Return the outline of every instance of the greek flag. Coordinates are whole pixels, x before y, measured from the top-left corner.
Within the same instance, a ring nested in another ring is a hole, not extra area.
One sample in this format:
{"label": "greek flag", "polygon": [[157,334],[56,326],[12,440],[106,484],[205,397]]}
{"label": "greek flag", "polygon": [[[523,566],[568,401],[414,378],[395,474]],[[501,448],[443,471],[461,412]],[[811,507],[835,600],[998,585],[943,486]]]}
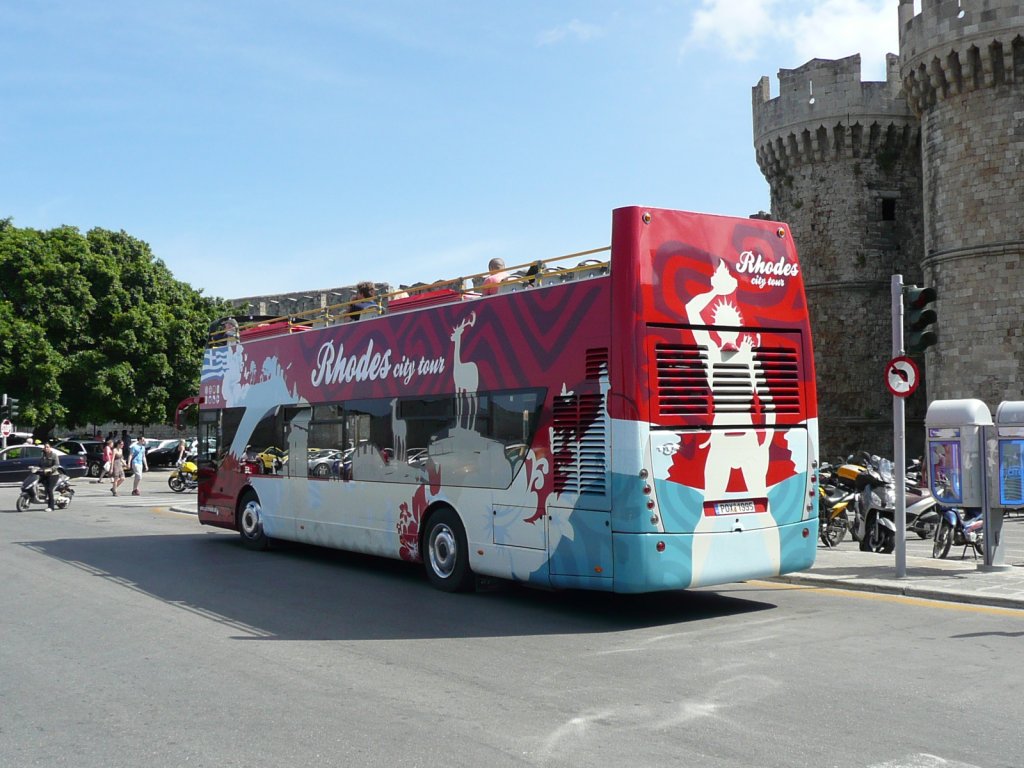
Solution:
{"label": "greek flag", "polygon": [[226,346],[222,346],[215,348],[205,350],[204,354],[201,378],[201,383],[217,380],[222,380],[227,369],[228,354],[228,350]]}

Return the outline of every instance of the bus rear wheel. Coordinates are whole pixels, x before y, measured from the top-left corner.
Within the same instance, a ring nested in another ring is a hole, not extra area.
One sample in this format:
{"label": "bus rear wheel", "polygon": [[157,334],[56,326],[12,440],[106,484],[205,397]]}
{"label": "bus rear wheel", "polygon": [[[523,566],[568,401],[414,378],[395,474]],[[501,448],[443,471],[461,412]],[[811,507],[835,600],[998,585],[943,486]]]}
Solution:
{"label": "bus rear wheel", "polygon": [[269,545],[269,539],[263,530],[261,506],[258,496],[252,491],[248,491],[243,496],[240,502],[238,514],[238,527],[244,546],[254,550],[266,550]]}
{"label": "bus rear wheel", "polygon": [[429,519],[424,538],[426,556],[424,562],[428,578],[433,586],[445,592],[465,592],[474,586],[474,576],[469,565],[469,552],[465,531],[457,514],[450,508],[444,508],[433,514]]}

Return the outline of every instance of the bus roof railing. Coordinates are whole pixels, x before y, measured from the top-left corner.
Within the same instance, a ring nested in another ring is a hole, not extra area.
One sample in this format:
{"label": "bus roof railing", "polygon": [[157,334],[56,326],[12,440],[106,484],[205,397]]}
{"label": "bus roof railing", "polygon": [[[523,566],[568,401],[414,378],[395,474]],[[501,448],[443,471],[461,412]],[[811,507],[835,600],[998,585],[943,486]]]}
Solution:
{"label": "bus roof railing", "polygon": [[[284,315],[236,315],[218,319],[209,326],[208,347],[222,346],[232,340],[248,340],[297,332],[335,325],[354,319],[361,314],[353,305],[364,299],[358,298],[310,310]],[[610,258],[587,258],[571,266],[562,266],[559,262],[610,253],[610,247],[606,246],[546,259],[531,261],[505,268],[509,276],[499,284],[497,293],[506,293],[532,288],[541,288],[562,283],[607,275],[610,271]],[[491,272],[487,272],[422,284],[378,294],[375,298],[378,316],[471,299],[488,298],[475,290]],[[364,321],[374,319],[364,316]]]}

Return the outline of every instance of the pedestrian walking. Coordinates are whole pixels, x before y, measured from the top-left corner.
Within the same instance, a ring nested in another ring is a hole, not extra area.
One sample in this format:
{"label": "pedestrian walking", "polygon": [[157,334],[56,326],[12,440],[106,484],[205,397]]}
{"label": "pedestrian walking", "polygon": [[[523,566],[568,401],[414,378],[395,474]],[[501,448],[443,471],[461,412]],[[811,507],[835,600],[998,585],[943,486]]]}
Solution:
{"label": "pedestrian walking", "polygon": [[141,483],[143,471],[148,470],[146,458],[146,441],[144,437],[140,435],[135,443],[131,446],[130,453],[130,464],[133,475],[133,485],[132,496],[138,496],[142,494],[139,489]]}
{"label": "pedestrian walking", "polygon": [[99,476],[95,483],[101,483],[106,478],[112,477],[112,462],[114,450],[113,447],[113,440],[107,437],[102,454],[102,462],[101,471]]}
{"label": "pedestrian walking", "polygon": [[111,464],[111,475],[112,481],[111,492],[113,496],[118,496],[117,489],[125,481],[124,462],[124,456],[120,439],[116,440],[113,445]]}

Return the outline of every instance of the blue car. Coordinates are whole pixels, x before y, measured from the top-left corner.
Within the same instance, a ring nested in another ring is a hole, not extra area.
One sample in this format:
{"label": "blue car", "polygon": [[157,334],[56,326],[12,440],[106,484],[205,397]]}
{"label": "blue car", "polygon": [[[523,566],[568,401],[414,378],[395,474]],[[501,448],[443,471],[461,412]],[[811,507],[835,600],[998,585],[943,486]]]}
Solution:
{"label": "blue car", "polygon": [[[0,482],[20,482],[32,473],[28,470],[32,466],[39,466],[42,458],[42,446],[38,445],[23,444],[9,447],[0,451]],[[86,474],[88,467],[87,457],[83,455],[69,455],[55,449],[54,452],[58,455],[61,468],[70,477],[81,477]]]}

